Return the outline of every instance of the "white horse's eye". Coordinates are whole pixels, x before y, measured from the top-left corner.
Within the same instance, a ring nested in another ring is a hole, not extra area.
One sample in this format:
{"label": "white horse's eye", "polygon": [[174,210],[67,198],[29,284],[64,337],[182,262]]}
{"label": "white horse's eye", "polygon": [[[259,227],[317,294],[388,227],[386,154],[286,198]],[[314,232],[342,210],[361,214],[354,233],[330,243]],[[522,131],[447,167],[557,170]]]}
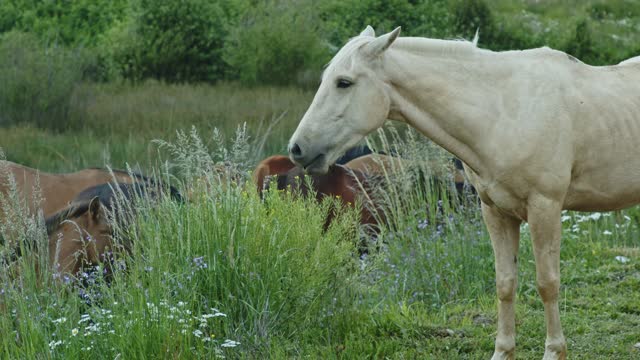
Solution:
{"label": "white horse's eye", "polygon": [[353,83],[351,81],[344,79],[338,79],[337,83],[337,87],[340,88],[346,88],[350,87]]}

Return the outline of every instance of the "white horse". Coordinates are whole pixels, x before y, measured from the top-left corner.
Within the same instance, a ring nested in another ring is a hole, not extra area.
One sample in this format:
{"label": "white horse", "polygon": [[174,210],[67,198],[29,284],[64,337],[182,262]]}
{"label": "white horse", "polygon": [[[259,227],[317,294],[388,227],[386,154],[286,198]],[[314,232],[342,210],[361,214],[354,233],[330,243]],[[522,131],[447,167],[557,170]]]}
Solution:
{"label": "white horse", "polygon": [[318,91],[289,143],[290,158],[311,173],[323,173],[346,150],[390,119],[406,122],[462,160],[466,171],[482,200],[482,211],[494,248],[498,305],[498,328],[493,359],[513,359],[515,352],[515,321],[514,304],[517,281],[517,258],[521,221],[529,222],[536,264],[537,288],[544,304],[547,332],[544,359],[566,359],[566,343],[561,326],[559,312],[561,210],[602,211],[619,209],[640,203],[640,155],[640,63],[636,60],[614,66],[592,67],[562,52],[544,48],[521,51],[494,52],[476,48],[476,42],[449,41],[420,38],[398,38],[400,27],[378,38],[369,26],[360,35],[350,40],[335,56],[325,71]]}

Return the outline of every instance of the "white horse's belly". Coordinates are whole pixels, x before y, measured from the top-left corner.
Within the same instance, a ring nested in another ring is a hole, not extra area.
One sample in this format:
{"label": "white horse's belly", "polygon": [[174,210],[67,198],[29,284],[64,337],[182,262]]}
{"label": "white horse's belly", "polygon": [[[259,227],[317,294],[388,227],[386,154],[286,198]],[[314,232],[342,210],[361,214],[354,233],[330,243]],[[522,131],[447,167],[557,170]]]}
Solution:
{"label": "white horse's belly", "polygon": [[564,203],[564,208],[569,210],[586,211],[608,211],[621,209],[633,206],[640,203],[640,179],[632,164],[628,164],[630,169],[606,172],[606,170],[595,174],[589,174],[573,179],[568,189]]}

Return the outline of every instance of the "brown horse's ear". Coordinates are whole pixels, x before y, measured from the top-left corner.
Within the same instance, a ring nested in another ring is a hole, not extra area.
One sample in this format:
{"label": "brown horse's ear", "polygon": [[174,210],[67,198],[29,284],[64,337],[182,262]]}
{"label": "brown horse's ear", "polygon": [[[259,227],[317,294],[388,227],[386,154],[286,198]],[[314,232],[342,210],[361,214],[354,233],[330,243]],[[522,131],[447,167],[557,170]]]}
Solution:
{"label": "brown horse's ear", "polygon": [[258,192],[261,193],[264,189],[265,178],[270,175],[278,175],[285,174],[296,166],[287,156],[276,155],[263,160],[256,168],[253,174],[253,180],[257,187]]}
{"label": "brown horse's ear", "polygon": [[100,218],[102,215],[102,205],[100,201],[99,197],[95,196],[90,202],[88,208],[88,213],[89,217],[92,222],[98,222]]}

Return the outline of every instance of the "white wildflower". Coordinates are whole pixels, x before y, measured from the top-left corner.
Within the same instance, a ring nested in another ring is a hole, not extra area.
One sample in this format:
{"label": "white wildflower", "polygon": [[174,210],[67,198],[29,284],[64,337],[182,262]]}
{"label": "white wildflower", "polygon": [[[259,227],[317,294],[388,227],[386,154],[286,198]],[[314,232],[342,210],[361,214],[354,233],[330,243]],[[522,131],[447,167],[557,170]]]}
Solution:
{"label": "white wildflower", "polygon": [[229,348],[238,346],[241,343],[232,340],[226,339],[223,344],[219,345],[222,347],[229,347]]}
{"label": "white wildflower", "polygon": [[624,264],[629,262],[631,260],[627,257],[623,256],[618,255],[620,256],[616,256],[615,259],[621,263],[623,263]]}

